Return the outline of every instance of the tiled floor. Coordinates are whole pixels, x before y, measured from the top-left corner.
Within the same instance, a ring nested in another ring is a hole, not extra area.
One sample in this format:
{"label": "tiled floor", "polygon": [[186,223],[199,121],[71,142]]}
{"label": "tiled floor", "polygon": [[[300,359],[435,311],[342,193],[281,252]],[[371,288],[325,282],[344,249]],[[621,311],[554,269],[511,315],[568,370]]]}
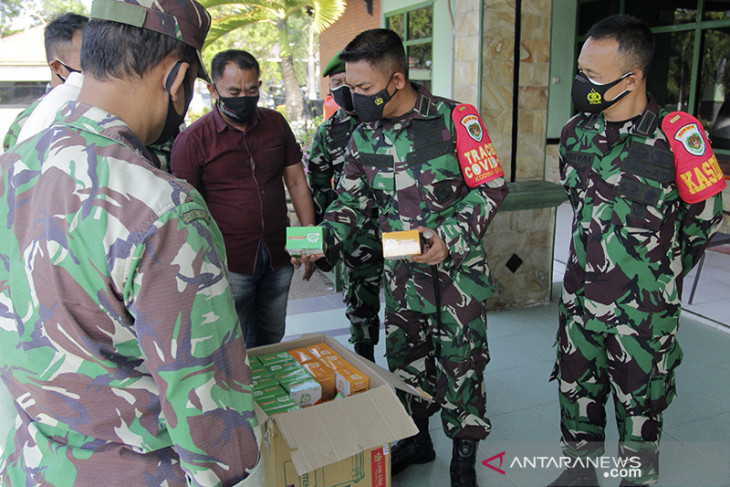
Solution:
{"label": "tiled floor", "polygon": [[[557,309],[554,302],[534,308],[491,313],[488,318],[491,361],[486,372],[489,412],[494,427],[488,439],[480,443],[477,460],[478,481],[482,487],[545,486],[557,476],[559,469],[551,465],[540,469],[539,464],[559,457],[559,424],[556,384],[548,381],[554,358],[553,342],[557,324]],[[685,306],[678,339],[684,351],[684,361],[677,373],[678,396],[666,412],[659,487],[730,486],[730,332],[730,308],[727,304],[730,294],[730,255],[710,252],[707,257],[693,306]],[[313,283],[322,292],[299,292],[301,286],[294,284],[295,295],[308,297],[289,300],[287,334],[290,338],[301,333],[324,332],[347,344],[349,330],[340,296],[334,294],[326,282],[320,280]],[[437,417],[431,417],[430,428],[437,452],[437,460],[425,465],[412,466],[393,479],[393,487],[444,487],[449,485],[448,467],[451,455],[451,441],[446,438]],[[563,205],[558,214],[554,280],[556,284],[553,294],[558,292],[565,261],[571,209]],[[615,454],[616,438],[615,423],[609,410],[606,457]],[[376,363],[386,367],[382,339],[376,350]],[[615,487],[620,481],[615,478],[601,478],[603,487]],[[0,417],[0,432],[3,436],[9,417]],[[502,470],[504,474],[481,463],[491,458],[490,465]],[[526,466],[526,461],[532,461],[537,467]],[[686,288],[691,287],[691,273]]]}

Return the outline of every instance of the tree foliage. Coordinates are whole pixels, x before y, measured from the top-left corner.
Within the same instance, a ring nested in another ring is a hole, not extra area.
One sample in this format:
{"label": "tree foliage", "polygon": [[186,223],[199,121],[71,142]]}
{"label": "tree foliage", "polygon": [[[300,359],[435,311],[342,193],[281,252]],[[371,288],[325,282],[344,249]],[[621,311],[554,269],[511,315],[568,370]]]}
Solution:
{"label": "tree foliage", "polygon": [[[221,38],[239,30],[249,32],[252,27],[259,24],[267,24],[273,26],[277,34],[278,61],[282,79],[286,92],[287,114],[291,120],[297,120],[302,116],[303,100],[298,79],[294,53],[299,47],[307,47],[308,39],[303,42],[292,42],[298,35],[311,29],[317,33],[321,32],[338,19],[344,12],[347,0],[252,0],[248,1],[234,0],[199,0],[209,10],[213,18],[212,26],[206,40],[206,50],[217,44]],[[298,24],[303,19],[308,28],[295,29],[292,24]]]}
{"label": "tree foliage", "polygon": [[0,0],[0,37],[12,34],[24,29],[44,24],[65,13],[72,12],[85,15],[89,14],[88,8],[79,0]]}

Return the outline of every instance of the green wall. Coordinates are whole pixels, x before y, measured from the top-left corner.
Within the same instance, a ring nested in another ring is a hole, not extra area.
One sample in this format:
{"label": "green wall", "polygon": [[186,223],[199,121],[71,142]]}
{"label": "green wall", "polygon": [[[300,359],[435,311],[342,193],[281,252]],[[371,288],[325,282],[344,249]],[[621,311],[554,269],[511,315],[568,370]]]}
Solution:
{"label": "green wall", "polygon": [[551,35],[550,74],[548,98],[547,138],[559,138],[561,129],[572,113],[572,105],[570,96],[577,60],[575,50],[577,4],[576,0],[553,0]]}

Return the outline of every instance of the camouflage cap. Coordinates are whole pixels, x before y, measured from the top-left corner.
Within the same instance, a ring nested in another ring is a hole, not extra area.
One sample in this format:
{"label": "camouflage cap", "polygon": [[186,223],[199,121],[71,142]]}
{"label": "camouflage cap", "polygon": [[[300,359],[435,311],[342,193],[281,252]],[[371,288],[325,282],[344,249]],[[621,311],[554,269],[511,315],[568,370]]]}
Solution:
{"label": "camouflage cap", "polygon": [[323,71],[322,76],[325,77],[340,73],[345,71],[345,63],[340,57],[341,52],[338,52],[329,62],[326,66]]}
{"label": "camouflage cap", "polygon": [[198,77],[211,82],[202,60],[201,51],[211,23],[210,15],[204,7],[195,0],[93,0],[90,17],[91,20],[104,20],[117,22],[158,32],[176,39],[196,49],[199,62]]}

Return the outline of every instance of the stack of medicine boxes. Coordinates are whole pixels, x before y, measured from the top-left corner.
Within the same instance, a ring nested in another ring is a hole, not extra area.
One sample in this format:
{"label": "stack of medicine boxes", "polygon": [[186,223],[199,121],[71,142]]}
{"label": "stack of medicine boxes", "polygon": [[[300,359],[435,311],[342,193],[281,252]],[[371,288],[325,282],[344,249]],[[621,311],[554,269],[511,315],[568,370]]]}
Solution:
{"label": "stack of medicine boxes", "polygon": [[250,362],[254,387],[254,400],[269,417],[274,414],[288,412],[330,400],[334,398],[347,396],[368,390],[369,386],[369,378],[349,363],[344,360],[326,344],[322,343],[285,352],[280,352],[250,358]]}

